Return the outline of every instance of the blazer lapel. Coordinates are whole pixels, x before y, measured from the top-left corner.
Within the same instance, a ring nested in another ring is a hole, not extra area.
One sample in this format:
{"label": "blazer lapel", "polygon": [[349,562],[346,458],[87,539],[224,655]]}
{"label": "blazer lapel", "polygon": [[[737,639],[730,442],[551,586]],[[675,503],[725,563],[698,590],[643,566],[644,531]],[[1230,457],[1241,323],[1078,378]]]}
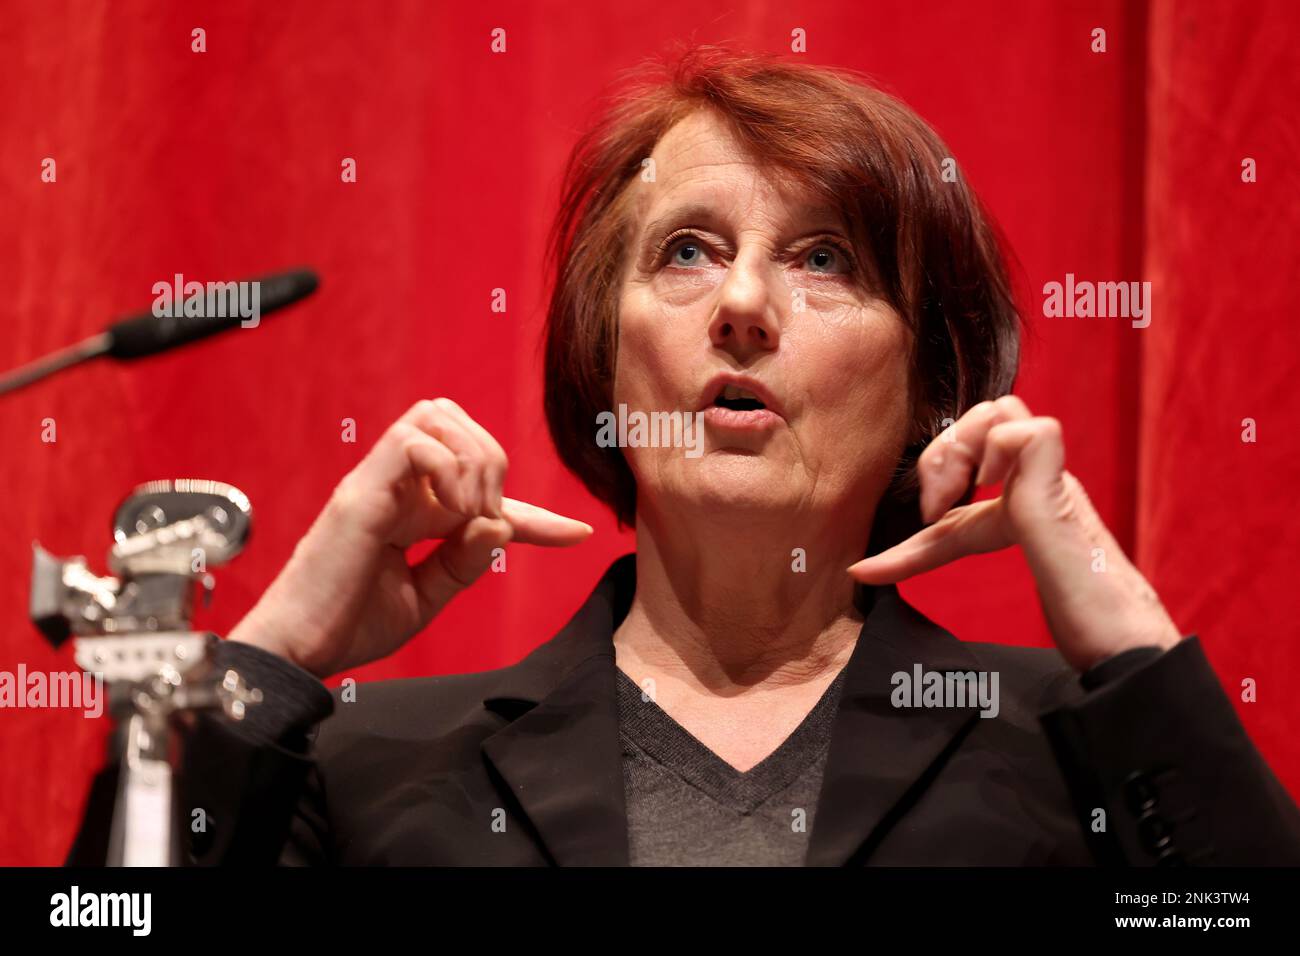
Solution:
{"label": "blazer lapel", "polygon": [[807,858],[809,866],[829,866],[861,863],[867,858],[895,820],[892,812],[926,785],[926,771],[955,746],[978,717],[976,708],[899,708],[890,701],[895,688],[891,678],[898,671],[913,675],[917,663],[926,671],[975,671],[975,660],[959,641],[905,603],[893,586],[873,589],[874,601],[849,662],[839,710],[835,722]]}
{"label": "blazer lapel", "polygon": [[613,631],[628,609],[635,585],[634,554],[615,561],[580,610],[561,632],[514,667],[505,670],[498,691],[484,700],[485,706],[511,721],[482,742],[481,751],[523,809],[552,860],[560,866],[589,865],[626,866],[630,859],[618,723]]}
{"label": "blazer lapel", "polygon": [[[635,587],[635,555],[616,560],[566,628],[513,667],[503,670],[495,692],[484,699],[484,706],[510,721],[481,743],[482,753],[524,812],[550,858],[558,865],[627,865],[630,859],[618,723],[613,632],[627,612]],[[833,732],[807,858],[808,865],[841,865],[866,860],[909,796],[925,786],[926,773],[979,717],[975,709],[893,707],[891,675],[905,671],[976,671],[975,660],[958,640],[905,603],[892,586],[872,589],[872,603],[850,660]]]}

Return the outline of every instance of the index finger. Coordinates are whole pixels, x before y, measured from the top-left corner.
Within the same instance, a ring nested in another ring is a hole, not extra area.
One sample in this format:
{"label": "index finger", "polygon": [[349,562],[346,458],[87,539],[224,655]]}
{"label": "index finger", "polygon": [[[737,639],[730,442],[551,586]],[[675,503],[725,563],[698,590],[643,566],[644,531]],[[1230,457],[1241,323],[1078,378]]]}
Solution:
{"label": "index finger", "polygon": [[543,546],[560,547],[573,545],[585,540],[594,533],[594,529],[586,523],[560,515],[529,503],[503,496],[502,501],[503,515],[513,528],[513,541]]}
{"label": "index finger", "polygon": [[848,568],[848,573],[858,581],[868,584],[891,584],[934,569],[966,556],[1000,549],[1010,544],[1001,528],[998,513],[1001,507],[1001,498],[980,502],[949,511],[941,520],[925,528],[893,547],[856,563]]}

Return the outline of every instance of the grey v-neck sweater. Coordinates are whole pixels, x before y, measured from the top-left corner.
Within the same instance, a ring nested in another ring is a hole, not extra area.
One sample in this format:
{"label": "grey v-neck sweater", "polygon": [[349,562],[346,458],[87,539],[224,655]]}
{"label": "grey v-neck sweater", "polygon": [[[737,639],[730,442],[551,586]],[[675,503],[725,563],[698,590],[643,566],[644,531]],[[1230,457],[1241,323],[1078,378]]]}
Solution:
{"label": "grey v-neck sweater", "polygon": [[618,710],[629,833],[630,863],[635,866],[802,866],[805,860],[833,724],[845,675],[842,670],[798,727],[774,752],[743,774],[725,762],[645,696],[633,680],[618,669]]}

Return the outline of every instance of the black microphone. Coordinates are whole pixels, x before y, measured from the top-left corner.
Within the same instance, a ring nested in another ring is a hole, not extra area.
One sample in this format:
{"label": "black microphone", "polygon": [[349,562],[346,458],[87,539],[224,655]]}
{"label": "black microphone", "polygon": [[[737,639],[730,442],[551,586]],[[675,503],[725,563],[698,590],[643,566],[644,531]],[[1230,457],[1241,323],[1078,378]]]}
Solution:
{"label": "black microphone", "polygon": [[[310,269],[300,268],[241,282],[207,283],[203,291],[183,301],[177,300],[161,315],[151,312],[122,319],[109,326],[105,331],[44,358],[36,360],[0,377],[0,394],[11,392],[69,366],[104,355],[123,360],[140,358],[176,347],[243,325],[252,317],[257,324],[263,315],[285,307],[313,293],[319,285],[318,275]],[[250,298],[254,300],[254,315],[243,314]]]}
{"label": "black microphone", "polygon": [[[216,293],[200,293],[183,302],[174,301],[171,315],[158,316],[151,312],[123,319],[109,326],[106,333],[112,338],[105,353],[119,359],[135,359],[188,343],[243,324],[250,316],[243,315],[238,308],[208,308],[214,304],[226,305],[241,297],[238,287],[246,283],[209,283],[208,288],[219,287]],[[259,301],[259,313],[263,315],[291,304],[313,293],[319,285],[317,275],[309,269],[297,269],[248,281],[246,287],[257,287]],[[185,315],[186,306],[203,314]],[[233,314],[207,314],[228,312]]]}

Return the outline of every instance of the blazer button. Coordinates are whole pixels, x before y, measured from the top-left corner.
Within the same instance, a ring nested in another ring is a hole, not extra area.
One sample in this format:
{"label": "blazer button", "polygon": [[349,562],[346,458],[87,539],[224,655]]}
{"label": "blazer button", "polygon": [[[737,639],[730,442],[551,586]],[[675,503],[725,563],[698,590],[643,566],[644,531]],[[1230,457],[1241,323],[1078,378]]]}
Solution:
{"label": "blazer button", "polygon": [[1138,819],[1137,824],[1139,837],[1144,847],[1154,855],[1169,849],[1172,845],[1172,826],[1161,816],[1149,810]]}
{"label": "blazer button", "polygon": [[1127,805],[1133,815],[1139,816],[1152,810],[1157,805],[1158,791],[1153,782],[1147,774],[1141,771],[1135,771],[1127,777],[1124,784],[1124,792]]}

